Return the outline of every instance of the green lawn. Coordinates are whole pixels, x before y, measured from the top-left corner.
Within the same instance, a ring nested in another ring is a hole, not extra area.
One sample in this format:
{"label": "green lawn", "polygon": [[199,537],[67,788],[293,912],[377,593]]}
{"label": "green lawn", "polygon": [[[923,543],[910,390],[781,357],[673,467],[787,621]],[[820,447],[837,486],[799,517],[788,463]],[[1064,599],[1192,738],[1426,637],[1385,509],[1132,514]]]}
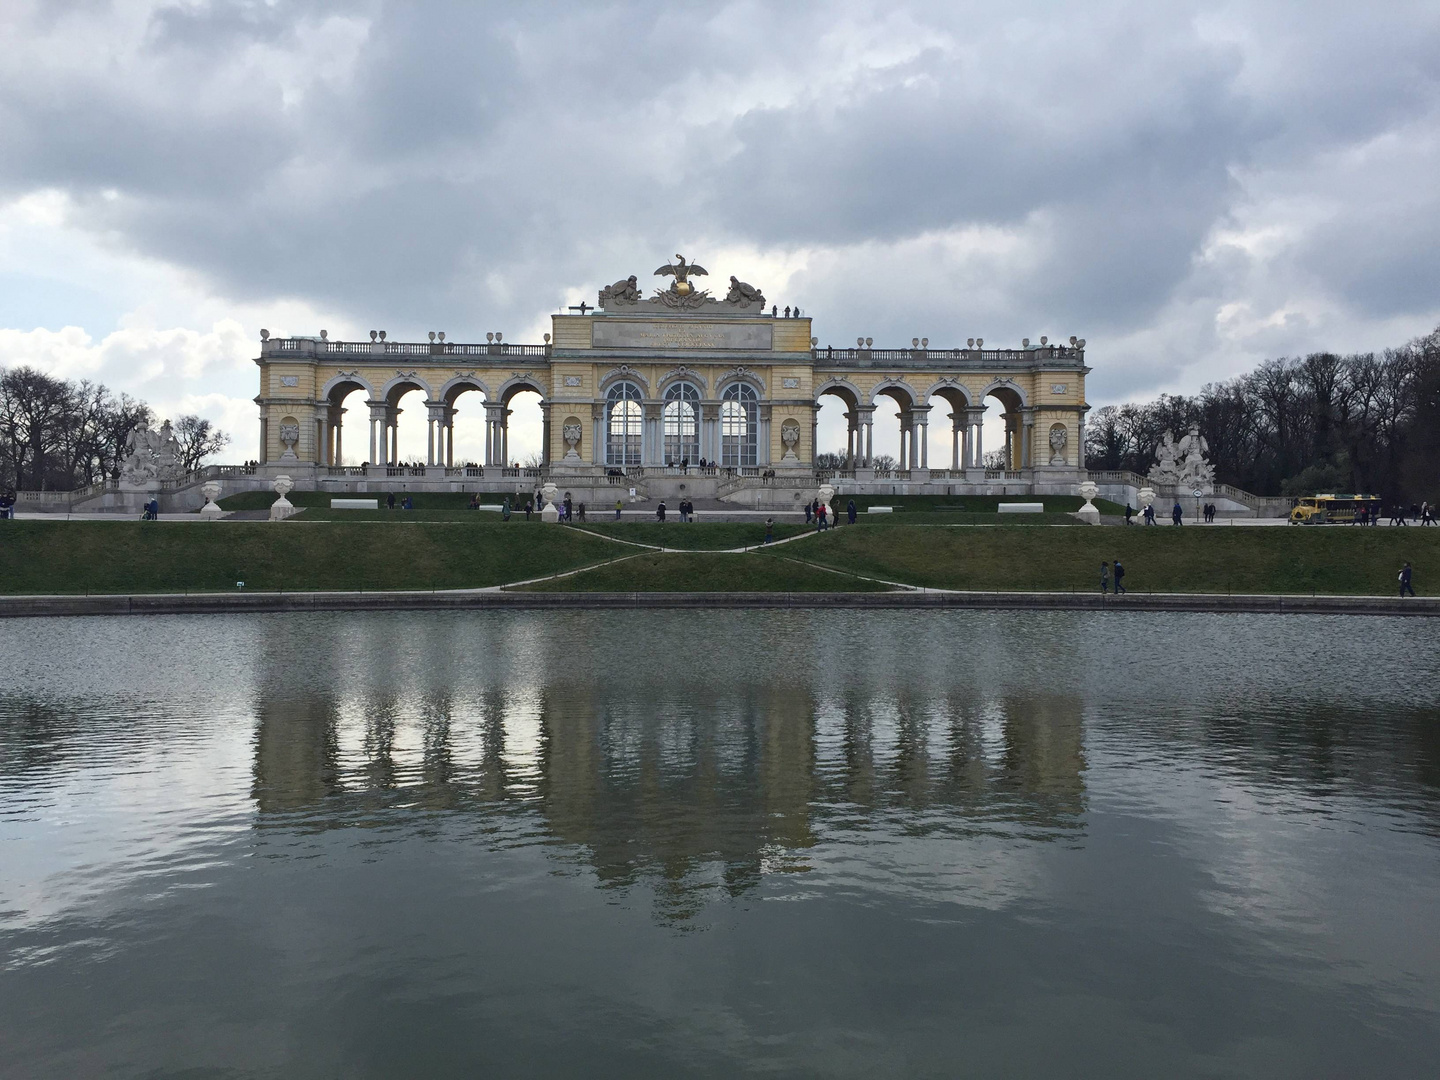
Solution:
{"label": "green lawn", "polygon": [[480,522],[465,526],[417,521],[404,526],[358,522],[308,523],[302,518],[289,522],[94,522],[0,521],[0,592],[12,594],[57,593],[111,593],[233,590],[240,579],[252,590],[401,590],[489,586],[566,570],[613,556],[619,546],[572,529]]}
{"label": "green lawn", "polygon": [[[603,566],[545,588],[597,590],[753,591],[868,588],[847,572],[928,587],[986,590],[1096,590],[1100,560],[1123,560],[1132,592],[1239,592],[1349,595],[1394,593],[1400,564],[1412,561],[1418,592],[1440,592],[1440,529],[1242,527],[952,528],[937,524],[948,516],[935,511],[906,521],[898,516],[860,528],[844,527],[755,553],[646,554],[630,562],[608,562],[634,551],[596,533],[695,549],[733,547],[762,538],[763,524],[598,523],[585,530],[514,519],[504,524],[486,512],[453,511],[457,520],[431,521],[381,512],[381,523],[355,520],[270,522],[0,521],[0,591],[8,594],[233,590],[238,579],[261,590],[466,588],[509,583],[603,562]],[[804,529],[789,524],[776,526],[777,539]],[[839,574],[786,561],[792,558],[829,567]]]}
{"label": "green lawn", "polygon": [[886,586],[780,558],[782,553],[799,549],[793,544],[774,552],[642,554],[567,577],[522,587],[525,591],[602,592],[763,592],[886,591]]}
{"label": "green lawn", "polygon": [[[688,550],[722,550],[763,544],[765,534],[763,518],[753,522],[707,522],[703,520],[694,523],[666,522],[608,522],[579,525],[575,527],[630,542]],[[778,540],[807,531],[805,524],[776,522],[772,536]]]}
{"label": "green lawn", "polygon": [[1122,560],[1127,570],[1126,587],[1135,592],[1235,592],[1360,595],[1396,593],[1396,577],[1404,560],[1413,563],[1417,591],[1440,587],[1440,530],[1373,528],[1212,527],[1132,526],[1053,529],[953,529],[933,528],[841,529],[796,546],[809,561],[915,585],[970,590],[1043,590],[1098,589],[1100,561]]}

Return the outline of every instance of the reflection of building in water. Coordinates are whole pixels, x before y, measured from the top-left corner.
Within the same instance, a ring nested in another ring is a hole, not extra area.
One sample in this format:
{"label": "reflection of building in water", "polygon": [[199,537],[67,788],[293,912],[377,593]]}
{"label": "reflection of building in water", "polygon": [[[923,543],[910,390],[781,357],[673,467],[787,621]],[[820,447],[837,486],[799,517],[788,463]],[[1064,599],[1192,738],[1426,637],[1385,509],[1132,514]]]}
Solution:
{"label": "reflection of building in water", "polygon": [[254,798],[262,819],[306,810],[309,823],[323,827],[366,823],[413,810],[509,815],[518,807],[539,814],[551,835],[575,847],[605,886],[654,881],[667,912],[683,916],[717,887],[735,894],[755,886],[767,871],[804,868],[807,850],[831,835],[872,826],[875,812],[925,831],[1021,827],[1031,836],[1069,833],[1082,824],[1085,764],[1080,700],[1064,696],[999,698],[848,691],[818,701],[807,686],[741,687],[721,697],[587,683],[524,691],[492,686],[465,694],[409,699],[376,694],[364,702],[336,703],[318,696],[267,698],[261,703],[255,750]]}
{"label": "reflection of building in water", "polygon": [[[540,785],[541,804],[551,830],[563,840],[583,846],[599,878],[607,884],[628,884],[641,874],[657,874],[663,894],[674,904],[693,890],[719,885],[734,893],[756,884],[769,851],[806,848],[814,842],[810,821],[813,707],[805,690],[754,688],[740,697],[716,701],[655,702],[651,699],[597,700],[586,687],[568,687],[548,693]],[[704,867],[715,867],[719,881],[690,879]]]}

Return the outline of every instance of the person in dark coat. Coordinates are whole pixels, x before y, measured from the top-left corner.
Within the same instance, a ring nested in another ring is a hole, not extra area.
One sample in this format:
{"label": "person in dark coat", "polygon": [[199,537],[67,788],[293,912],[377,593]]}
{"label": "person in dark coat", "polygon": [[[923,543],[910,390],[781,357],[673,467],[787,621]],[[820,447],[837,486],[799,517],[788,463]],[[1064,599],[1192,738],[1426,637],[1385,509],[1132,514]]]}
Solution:
{"label": "person in dark coat", "polygon": [[1121,563],[1118,559],[1113,563],[1114,591],[1117,596],[1126,592],[1122,582],[1125,571]]}
{"label": "person in dark coat", "polygon": [[1408,594],[1412,597],[1416,596],[1412,582],[1412,569],[1411,564],[1407,561],[1400,572],[1399,577],[1400,596],[1403,598]]}
{"label": "person in dark coat", "polygon": [[656,511],[657,521],[663,523],[666,518],[666,506],[663,500],[658,505]]}
{"label": "person in dark coat", "polygon": [[1100,584],[1102,595],[1107,594],[1109,590],[1109,563],[1102,560],[1100,574]]}
{"label": "person in dark coat", "polygon": [[1183,511],[1180,502],[1176,501],[1173,507],[1172,514],[1172,521],[1174,525],[1182,525]]}
{"label": "person in dark coat", "polygon": [[852,498],[847,505],[847,519],[849,524],[856,524],[857,516],[857,506]]}

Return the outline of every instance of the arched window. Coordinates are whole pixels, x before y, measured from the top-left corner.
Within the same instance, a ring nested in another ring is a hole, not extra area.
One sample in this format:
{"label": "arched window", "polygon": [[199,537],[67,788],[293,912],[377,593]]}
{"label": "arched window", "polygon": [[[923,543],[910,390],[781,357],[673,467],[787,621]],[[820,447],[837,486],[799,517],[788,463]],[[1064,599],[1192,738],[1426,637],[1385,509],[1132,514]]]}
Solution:
{"label": "arched window", "polygon": [[722,449],[722,465],[726,467],[756,466],[757,462],[757,402],[758,398],[755,390],[747,384],[736,382],[727,387],[722,394],[721,421]]}
{"label": "arched window", "polygon": [[664,433],[664,452],[667,465],[677,465],[684,461],[694,465],[699,459],[698,421],[699,393],[695,387],[687,383],[677,383],[666,389],[663,415]]}
{"label": "arched window", "polygon": [[641,391],[633,383],[621,382],[611,387],[607,395],[607,418],[606,461],[608,465],[623,467],[639,466],[641,462],[641,440],[642,424]]}

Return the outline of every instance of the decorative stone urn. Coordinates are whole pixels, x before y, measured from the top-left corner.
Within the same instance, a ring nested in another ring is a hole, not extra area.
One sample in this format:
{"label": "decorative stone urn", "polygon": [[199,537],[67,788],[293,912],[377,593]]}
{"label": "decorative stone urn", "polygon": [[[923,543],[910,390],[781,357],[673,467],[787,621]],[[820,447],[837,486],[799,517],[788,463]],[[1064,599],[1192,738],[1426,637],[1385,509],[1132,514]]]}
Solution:
{"label": "decorative stone urn", "polygon": [[800,464],[795,449],[800,439],[800,428],[792,422],[782,424],[780,432],[782,444],[784,448],[781,464]]}
{"label": "decorative stone urn", "polygon": [[558,495],[558,486],[552,482],[547,482],[541,488],[541,497],[544,503],[541,513],[541,521],[552,522],[559,522],[559,510],[557,505]]}
{"label": "decorative stone urn", "polygon": [[1139,502],[1142,516],[1145,508],[1151,506],[1157,497],[1157,492],[1152,488],[1148,486],[1139,489],[1137,493],[1137,498]]}
{"label": "decorative stone urn", "polygon": [[215,520],[221,517],[225,512],[218,505],[216,501],[222,489],[222,485],[217,481],[212,480],[204,483],[200,489],[207,502],[200,511],[201,518],[205,520]]}
{"label": "decorative stone urn", "polygon": [[826,507],[829,524],[833,526],[837,520],[833,500],[837,490],[833,485],[826,483],[819,486],[817,495],[819,502]]}
{"label": "decorative stone urn", "polygon": [[1052,427],[1049,434],[1049,443],[1052,452],[1049,462],[1050,466],[1064,466],[1066,463],[1064,451],[1068,441],[1068,433],[1066,428],[1062,425],[1057,424]]}
{"label": "decorative stone urn", "polygon": [[282,423],[279,426],[279,440],[282,444],[283,450],[280,461],[298,461],[296,449],[300,436],[300,428],[298,424]]}
{"label": "decorative stone urn", "polygon": [[287,475],[279,475],[274,478],[273,487],[279,497],[272,505],[270,512],[270,521],[283,521],[296,512],[296,508],[289,501],[286,497],[294,486],[292,478]]}
{"label": "decorative stone urn", "polygon": [[577,449],[581,441],[583,429],[580,423],[567,423],[562,426],[562,436],[567,448],[563,461],[579,463],[581,459]]}
{"label": "decorative stone urn", "polygon": [[1077,513],[1077,517],[1089,524],[1099,525],[1100,513],[1093,503],[1094,498],[1098,495],[1099,489],[1098,485],[1088,480],[1079,484],[1079,494],[1086,500]]}

